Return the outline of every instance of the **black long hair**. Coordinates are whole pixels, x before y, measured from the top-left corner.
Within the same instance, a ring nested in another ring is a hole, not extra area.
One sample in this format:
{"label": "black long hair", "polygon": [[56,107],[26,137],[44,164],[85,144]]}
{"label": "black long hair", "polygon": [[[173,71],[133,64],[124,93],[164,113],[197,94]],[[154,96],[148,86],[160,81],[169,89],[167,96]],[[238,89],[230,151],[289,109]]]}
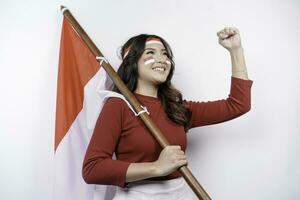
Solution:
{"label": "black long hair", "polygon": [[[168,76],[165,82],[160,84],[158,87],[158,97],[160,100],[166,113],[171,120],[176,123],[184,126],[185,131],[187,132],[190,125],[191,111],[184,105],[181,92],[174,87],[171,82],[175,68],[175,64],[173,60],[173,54],[171,49],[169,45],[163,38],[156,35],[142,34],[135,36],[131,38],[122,46],[120,54],[123,58],[125,53],[130,47],[130,50],[118,69],[117,73],[131,92],[133,92],[136,90],[138,78],[138,61],[144,52],[146,40],[149,38],[158,38],[163,44],[166,49],[167,55],[171,62],[171,68]],[[116,92],[121,93],[118,88],[114,85],[112,90]]]}

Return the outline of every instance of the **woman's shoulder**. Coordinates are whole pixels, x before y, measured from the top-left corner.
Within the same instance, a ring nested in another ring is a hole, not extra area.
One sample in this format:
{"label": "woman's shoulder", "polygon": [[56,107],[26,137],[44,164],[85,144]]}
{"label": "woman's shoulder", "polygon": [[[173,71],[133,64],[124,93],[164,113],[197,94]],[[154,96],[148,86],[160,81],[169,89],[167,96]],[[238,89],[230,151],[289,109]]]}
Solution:
{"label": "woman's shoulder", "polygon": [[115,117],[120,116],[120,117],[124,115],[124,104],[122,99],[117,97],[108,97],[104,103],[103,102],[103,106],[101,110],[101,115],[111,117],[113,115]]}
{"label": "woman's shoulder", "polygon": [[124,101],[124,100],[118,97],[109,97],[105,103],[106,106],[117,107],[123,107],[125,102]]}

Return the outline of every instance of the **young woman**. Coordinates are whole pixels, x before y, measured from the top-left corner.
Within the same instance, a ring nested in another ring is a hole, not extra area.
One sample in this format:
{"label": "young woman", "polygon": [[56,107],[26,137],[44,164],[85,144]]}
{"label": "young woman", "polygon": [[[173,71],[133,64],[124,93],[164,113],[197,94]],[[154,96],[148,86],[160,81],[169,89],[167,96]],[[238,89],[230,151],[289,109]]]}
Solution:
{"label": "young woman", "polygon": [[[171,82],[175,67],[171,48],[165,40],[159,36],[143,34],[133,37],[124,44],[121,50],[123,61],[118,70],[118,74],[127,86],[131,90],[142,105],[146,107],[149,115],[158,126],[171,145],[162,149],[150,133],[140,118],[131,111],[125,101],[120,98],[114,97],[109,98],[105,103],[100,114],[87,150],[83,165],[83,178],[87,183],[92,184],[114,185],[118,186],[114,200],[149,199],[171,200],[186,199],[192,199],[196,197],[189,188],[178,169],[180,167],[188,164],[184,153],[187,145],[187,133],[189,129],[193,128],[227,121],[242,115],[250,110],[251,104],[251,87],[253,81],[248,79],[238,28],[226,27],[217,33],[220,44],[230,52],[232,65],[231,90],[228,98],[214,101],[202,102],[183,99],[181,93],[173,86]],[[115,151],[117,160],[113,160],[112,156]],[[114,86],[113,91],[120,93],[118,89]]]}

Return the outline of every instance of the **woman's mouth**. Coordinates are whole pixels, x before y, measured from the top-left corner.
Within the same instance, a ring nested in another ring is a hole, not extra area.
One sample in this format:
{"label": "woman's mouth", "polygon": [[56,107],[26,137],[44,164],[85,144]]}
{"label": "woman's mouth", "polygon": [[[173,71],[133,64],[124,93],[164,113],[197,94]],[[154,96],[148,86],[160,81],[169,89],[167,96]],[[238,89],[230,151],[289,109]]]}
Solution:
{"label": "woman's mouth", "polygon": [[152,68],[154,71],[164,72],[166,69],[163,67],[156,67]]}

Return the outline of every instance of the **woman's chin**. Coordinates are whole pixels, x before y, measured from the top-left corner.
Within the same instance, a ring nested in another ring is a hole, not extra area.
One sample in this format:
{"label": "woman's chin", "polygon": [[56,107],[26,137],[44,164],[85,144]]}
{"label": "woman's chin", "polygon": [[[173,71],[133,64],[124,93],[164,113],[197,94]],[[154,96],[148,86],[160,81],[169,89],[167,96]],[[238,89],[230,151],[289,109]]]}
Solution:
{"label": "woman's chin", "polygon": [[157,79],[153,81],[156,85],[159,85],[165,82],[166,80],[166,78],[162,79]]}

